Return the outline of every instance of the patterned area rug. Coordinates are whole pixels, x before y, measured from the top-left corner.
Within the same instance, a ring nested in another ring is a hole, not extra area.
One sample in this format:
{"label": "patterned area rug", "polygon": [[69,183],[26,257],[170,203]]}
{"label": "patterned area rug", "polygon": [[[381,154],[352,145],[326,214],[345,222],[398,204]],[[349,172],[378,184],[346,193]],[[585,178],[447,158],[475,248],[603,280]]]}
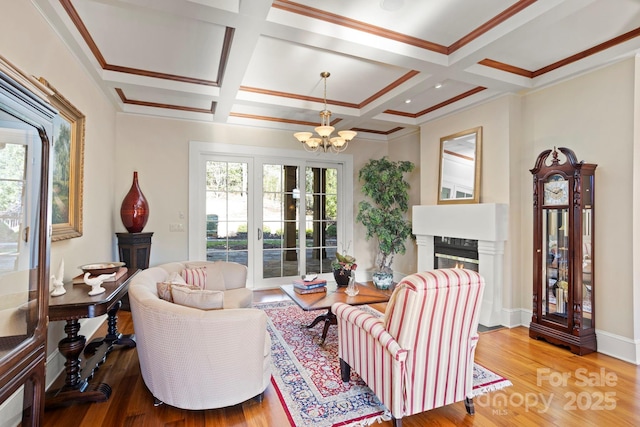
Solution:
{"label": "patterned area rug", "polygon": [[[293,427],[344,427],[358,424],[367,425],[379,418],[389,419],[385,408],[373,393],[352,369],[350,382],[345,384],[341,381],[338,354],[337,326],[331,326],[323,347],[318,344],[322,331],[323,321],[310,330],[301,326],[310,324],[322,311],[305,312],[290,300],[281,302],[256,304],[255,307],[265,311],[269,319],[268,327],[272,340],[273,375],[272,382],[281,400]],[[512,382],[476,364],[474,368],[474,396],[509,386]],[[364,305],[362,308],[380,316],[380,313]]]}

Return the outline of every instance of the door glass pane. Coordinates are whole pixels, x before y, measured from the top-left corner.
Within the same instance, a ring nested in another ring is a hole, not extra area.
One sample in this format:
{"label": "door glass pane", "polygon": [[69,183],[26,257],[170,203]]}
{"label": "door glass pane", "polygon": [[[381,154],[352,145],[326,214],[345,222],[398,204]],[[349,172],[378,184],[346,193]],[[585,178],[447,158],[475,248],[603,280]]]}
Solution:
{"label": "door glass pane", "polygon": [[206,161],[206,208],[207,260],[214,261],[220,260],[237,262],[248,266],[248,164],[240,162]]}
{"label": "door glass pane", "polygon": [[338,212],[337,199],[337,169],[333,168],[307,167],[305,174],[306,206],[305,219],[305,232],[306,240],[305,259],[307,272],[327,273],[332,271],[331,262],[335,257],[337,246],[337,216]]}
{"label": "door glass pane", "polygon": [[568,264],[568,209],[545,209],[543,213],[543,230],[547,230],[546,234],[542,236],[545,271],[543,275],[543,294],[542,313],[544,318],[567,326],[567,310],[569,301],[568,288],[569,279]]}
{"label": "door glass pane", "polygon": [[298,166],[266,164],[263,167],[262,234],[263,278],[294,276],[300,275],[298,250],[299,244],[299,226],[298,203],[299,199],[298,176]]}
{"label": "door glass pane", "polygon": [[0,110],[0,311],[3,315],[0,325],[0,361],[19,345],[34,334],[38,319],[37,288],[38,253],[38,240],[39,230],[36,212],[40,211],[41,153],[41,140],[37,130]]}

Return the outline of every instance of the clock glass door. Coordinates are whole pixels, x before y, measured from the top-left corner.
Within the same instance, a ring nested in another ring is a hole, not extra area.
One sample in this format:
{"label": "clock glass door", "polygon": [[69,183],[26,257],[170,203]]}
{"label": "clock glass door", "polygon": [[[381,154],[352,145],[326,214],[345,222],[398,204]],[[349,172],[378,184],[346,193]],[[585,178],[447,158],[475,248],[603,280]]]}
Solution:
{"label": "clock glass door", "polygon": [[568,208],[559,209],[543,209],[543,234],[542,238],[543,246],[544,271],[542,287],[543,291],[542,300],[542,318],[567,326],[567,311],[569,299],[568,290],[569,277],[568,266]]}
{"label": "clock glass door", "polygon": [[593,304],[593,283],[592,274],[593,238],[592,226],[593,228],[592,212],[592,208],[586,208],[582,210],[583,233],[582,248],[582,285],[583,283],[582,296],[583,300],[582,307],[582,312],[583,316],[582,323],[582,329],[593,328],[592,316]]}

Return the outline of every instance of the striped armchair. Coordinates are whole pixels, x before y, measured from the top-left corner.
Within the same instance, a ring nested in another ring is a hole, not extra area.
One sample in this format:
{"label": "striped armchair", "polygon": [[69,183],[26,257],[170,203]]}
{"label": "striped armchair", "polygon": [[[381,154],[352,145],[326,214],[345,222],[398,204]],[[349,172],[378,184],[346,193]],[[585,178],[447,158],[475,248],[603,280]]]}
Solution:
{"label": "striped armchair", "polygon": [[394,426],[401,427],[403,417],[464,400],[469,415],[474,413],[472,397],[474,354],[478,338],[477,332],[479,309],[484,288],[484,279],[474,271],[462,269],[438,269],[408,276],[397,285],[392,295],[383,318],[378,318],[349,304],[337,303],[331,307],[337,318],[339,337],[339,353],[342,381],[349,381],[351,367],[357,372],[391,413]]}

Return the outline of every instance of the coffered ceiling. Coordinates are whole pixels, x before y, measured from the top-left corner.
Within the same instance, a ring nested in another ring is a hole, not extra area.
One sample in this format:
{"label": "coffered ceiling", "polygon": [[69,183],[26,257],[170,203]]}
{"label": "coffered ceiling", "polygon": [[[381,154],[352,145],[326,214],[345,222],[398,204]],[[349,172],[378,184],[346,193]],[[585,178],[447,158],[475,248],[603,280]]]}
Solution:
{"label": "coffered ceiling", "polygon": [[389,139],[402,135],[431,120],[504,94],[536,89],[635,54],[640,48],[640,0],[295,0],[32,0],[119,110],[123,112],[296,131],[309,131],[320,123],[319,111],[323,109],[323,83],[319,73],[328,70],[327,97],[335,128],[357,130],[360,138]]}

